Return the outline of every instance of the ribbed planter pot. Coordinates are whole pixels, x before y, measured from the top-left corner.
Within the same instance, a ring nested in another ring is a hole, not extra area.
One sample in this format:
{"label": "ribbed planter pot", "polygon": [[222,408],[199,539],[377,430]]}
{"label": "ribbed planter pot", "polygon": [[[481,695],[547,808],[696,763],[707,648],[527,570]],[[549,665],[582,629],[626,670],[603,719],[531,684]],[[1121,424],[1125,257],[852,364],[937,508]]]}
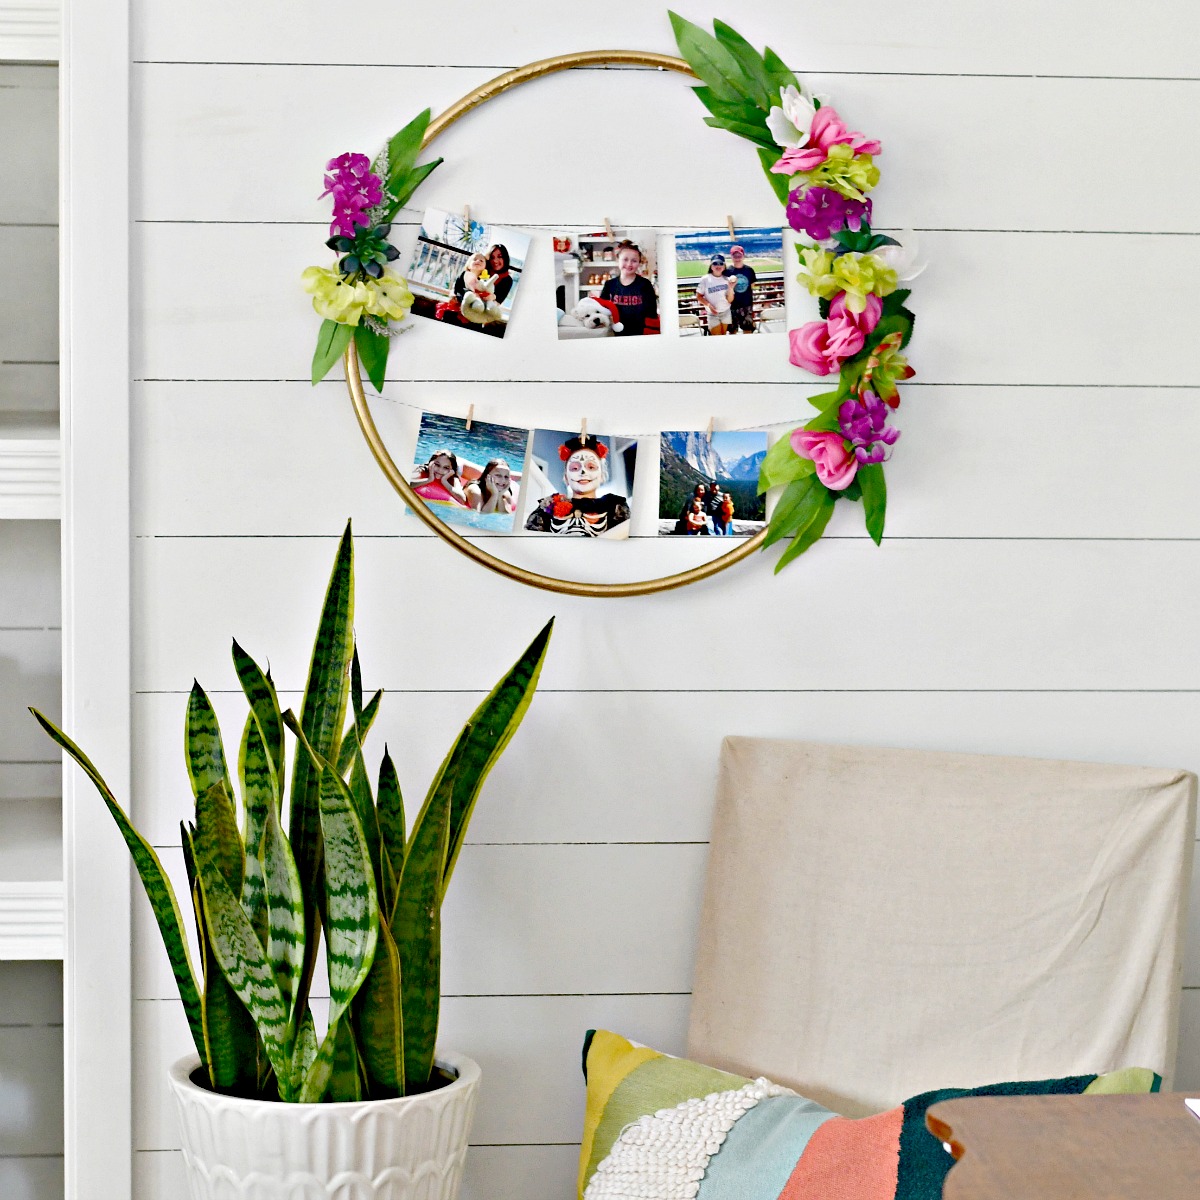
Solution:
{"label": "ribbed planter pot", "polygon": [[441,1089],[400,1099],[328,1104],[289,1104],[222,1096],[196,1084],[191,1077],[201,1064],[193,1054],[171,1067],[170,1081],[179,1114],[183,1153],[192,1200],[455,1200],[460,1187],[480,1076],[478,1064],[463,1055],[439,1054],[437,1064],[455,1080]]}

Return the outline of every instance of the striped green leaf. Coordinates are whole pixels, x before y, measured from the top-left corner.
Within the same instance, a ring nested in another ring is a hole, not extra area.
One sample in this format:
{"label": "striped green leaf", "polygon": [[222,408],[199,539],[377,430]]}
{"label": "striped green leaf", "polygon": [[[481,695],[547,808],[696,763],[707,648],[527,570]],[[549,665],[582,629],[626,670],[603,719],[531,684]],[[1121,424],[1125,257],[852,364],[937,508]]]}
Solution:
{"label": "striped green leaf", "polygon": [[278,797],[274,773],[262,740],[261,727],[252,711],[246,722],[239,750],[239,777],[241,781],[244,817],[245,876],[240,900],[265,947],[267,943],[267,912],[262,860],[262,840],[268,814],[273,810],[278,811]]}
{"label": "striped green leaf", "polygon": [[301,1103],[319,1103],[324,1099],[332,1076],[334,1060],[337,1047],[337,1033],[340,1020],[331,1018],[331,1023],[302,1081],[298,1098]]}
{"label": "striped green leaf", "polygon": [[196,805],[195,846],[197,863],[209,859],[217,866],[230,889],[237,896],[241,895],[245,876],[244,851],[231,798],[224,781],[218,781],[197,797]]}
{"label": "striped green leaf", "polygon": [[204,1064],[208,1061],[204,1042],[202,1002],[190,956],[181,912],[170,882],[154,849],[134,828],[97,769],[79,747],[63,732],[36,709],[29,710],[46,733],[75,761],[93,783],[110,812],[128,848],[157,922],[168,956],[196,1049]]}
{"label": "striped green leaf", "polygon": [[202,843],[198,839],[195,844],[197,874],[202,902],[203,918],[212,952],[221,972],[252,1017],[266,1054],[276,1074],[282,1101],[293,1100],[295,1090],[291,1073],[292,1031],[289,1026],[288,1011],[271,966],[253,928],[236,895],[230,889],[216,862],[206,856]]}
{"label": "striped green leaf", "polygon": [[442,884],[443,893],[455,867],[477,799],[485,779],[521,723],[532,699],[545,658],[554,622],[552,617],[510,670],[474,712],[431,787],[431,795],[444,785],[444,776],[450,761],[457,762],[450,810],[449,851]]}
{"label": "striped green leaf", "polygon": [[279,817],[273,808],[268,810],[261,850],[261,858],[267,915],[267,957],[274,971],[276,981],[290,1017],[298,993],[304,964],[304,910],[299,875],[290,847],[279,823]]}
{"label": "striped green leaf", "polygon": [[449,852],[451,801],[458,770],[469,743],[470,726],[466,728],[438,779],[415,823],[400,877],[392,923],[392,932],[403,969],[400,977],[405,1079],[407,1090],[418,1090],[427,1085],[433,1065],[440,1005],[441,925],[442,881]]}
{"label": "striped green leaf", "polygon": [[[353,548],[349,522],[337,551],[314,644],[299,725],[311,749],[324,760],[333,759],[339,751],[345,720],[349,682],[348,676],[353,647]],[[306,918],[306,958],[300,993],[301,1004],[305,1001],[314,966],[322,863],[320,797],[322,772],[301,744],[297,749],[293,767],[288,833],[303,888]]]}
{"label": "striped green leaf", "polygon": [[399,781],[394,763],[386,746],[379,770],[376,811],[382,851],[382,870],[378,879],[381,890],[381,909],[390,916],[394,908],[396,888],[404,864],[406,835],[406,819]]}
{"label": "striped green leaf", "polygon": [[202,687],[194,680],[188,701],[185,722],[185,755],[194,795],[198,799],[217,783],[224,783],[228,797],[234,794],[227,767],[219,725],[210,701]]}
{"label": "striped green leaf", "polygon": [[382,689],[377,690],[364,706],[361,678],[361,670],[356,646],[352,657],[351,672],[351,698],[354,722],[343,738],[337,761],[338,773],[344,778],[351,769],[353,757],[364,746],[368,734],[377,714],[383,695]]}
{"label": "striped green leaf", "polygon": [[320,777],[320,817],[324,848],[327,960],[331,1001],[330,1022],[334,1022],[347,1008],[369,973],[378,937],[379,911],[369,852],[349,788],[328,765]]}
{"label": "striped green leaf", "polygon": [[318,1044],[312,1012],[306,1008],[298,1024],[292,1058],[292,1080],[303,1081],[312,1067],[318,1051]]}
{"label": "striped green leaf", "polygon": [[362,1074],[359,1052],[352,1024],[347,1016],[337,1022],[334,1038],[334,1054],[330,1078],[324,1098],[330,1102],[360,1102],[363,1098]]}
{"label": "striped green leaf", "polygon": [[265,674],[235,639],[232,644],[233,662],[247,700],[259,724],[264,743],[277,779],[280,793],[284,790],[285,766],[285,747],[284,730],[277,693],[268,670]]}
{"label": "striped green leaf", "polygon": [[404,1041],[401,996],[401,978],[402,966],[397,948],[388,924],[381,921],[374,960],[366,980],[355,999],[353,1009],[355,1023],[360,1035],[359,1046],[367,1079],[369,1093],[372,1098],[403,1095],[405,1088],[404,1063]]}

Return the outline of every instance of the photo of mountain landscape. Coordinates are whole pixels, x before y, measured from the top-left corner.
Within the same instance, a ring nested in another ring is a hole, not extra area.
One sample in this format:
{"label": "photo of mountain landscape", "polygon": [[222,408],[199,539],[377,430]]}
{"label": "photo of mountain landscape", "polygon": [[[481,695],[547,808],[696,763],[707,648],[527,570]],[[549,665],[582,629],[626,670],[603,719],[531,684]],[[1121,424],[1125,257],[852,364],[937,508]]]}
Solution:
{"label": "photo of mountain landscape", "polygon": [[761,529],[765,520],[765,498],[757,493],[759,471],[767,450],[768,436],[763,431],[742,432],[666,431],[660,435],[660,476],[659,535],[749,536]]}

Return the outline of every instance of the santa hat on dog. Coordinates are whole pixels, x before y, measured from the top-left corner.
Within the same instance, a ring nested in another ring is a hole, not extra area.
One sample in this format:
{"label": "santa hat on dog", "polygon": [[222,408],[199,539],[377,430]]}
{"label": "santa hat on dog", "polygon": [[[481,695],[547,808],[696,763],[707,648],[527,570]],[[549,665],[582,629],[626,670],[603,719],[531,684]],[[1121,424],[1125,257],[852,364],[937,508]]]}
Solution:
{"label": "santa hat on dog", "polygon": [[620,318],[619,310],[615,303],[611,301],[598,298],[594,301],[600,305],[608,311],[612,320],[612,328],[614,332],[620,332],[623,328]]}

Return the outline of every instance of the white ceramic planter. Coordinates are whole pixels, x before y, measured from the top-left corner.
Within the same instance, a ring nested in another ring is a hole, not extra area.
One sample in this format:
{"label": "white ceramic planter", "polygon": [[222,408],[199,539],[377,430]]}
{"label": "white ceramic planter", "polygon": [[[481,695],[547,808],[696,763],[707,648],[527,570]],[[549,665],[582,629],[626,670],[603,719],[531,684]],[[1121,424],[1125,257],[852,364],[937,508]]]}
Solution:
{"label": "white ceramic planter", "polygon": [[436,1091],[393,1100],[304,1105],[242,1099],[218,1095],[192,1082],[191,1075],[201,1065],[193,1054],[171,1067],[170,1082],[179,1113],[183,1153],[192,1200],[455,1200],[460,1186],[480,1076],[478,1064],[463,1055],[439,1054],[437,1064],[456,1079]]}

